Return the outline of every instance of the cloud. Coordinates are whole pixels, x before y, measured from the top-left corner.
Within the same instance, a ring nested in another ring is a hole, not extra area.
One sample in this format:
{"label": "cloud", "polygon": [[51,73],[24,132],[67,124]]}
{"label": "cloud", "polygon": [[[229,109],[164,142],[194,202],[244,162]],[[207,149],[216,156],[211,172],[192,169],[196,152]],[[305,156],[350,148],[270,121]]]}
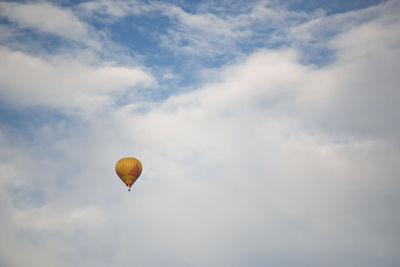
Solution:
{"label": "cloud", "polygon": [[[329,41],[334,38],[339,34],[350,31],[366,23],[373,21],[381,20],[385,17],[396,18],[399,11],[399,6],[397,1],[385,1],[385,2],[358,10],[335,14],[329,16],[322,12],[316,13],[315,17],[309,17],[309,20],[305,21],[287,29],[282,34],[276,37],[281,40],[286,40],[290,42],[292,47],[302,50],[306,62],[316,63],[311,59],[320,57],[323,58],[322,64],[326,64],[326,62],[332,62],[335,57],[335,49],[337,48],[329,46]],[[326,56],[330,53],[332,54],[332,60],[326,60]]]}
{"label": "cloud", "polygon": [[[205,75],[203,85],[193,90],[171,96],[161,101],[130,101],[120,105],[106,105],[131,88],[152,82],[152,76],[141,69],[104,63],[90,65],[53,56],[42,58],[4,48],[0,65],[2,98],[20,108],[32,105],[51,107],[62,112],[73,109],[86,110],[90,105],[106,112],[94,112],[73,121],[60,120],[33,126],[34,135],[26,138],[5,127],[0,133],[0,199],[1,229],[5,230],[5,238],[0,241],[0,262],[15,266],[23,266],[30,263],[14,251],[26,251],[30,261],[45,266],[129,266],[133,265],[150,266],[252,266],[325,266],[395,266],[399,259],[397,250],[400,237],[397,229],[400,218],[397,212],[400,157],[397,120],[399,79],[397,74],[399,49],[398,19],[386,10],[373,19],[344,30],[323,42],[337,53],[337,60],[322,67],[300,64],[301,52],[297,48],[261,49],[220,68],[215,68],[212,77]],[[119,158],[128,155],[137,156],[143,163],[143,173],[129,194],[114,173],[114,164]],[[192,25],[203,26],[195,18]]]}
{"label": "cloud", "polygon": [[96,207],[85,207],[70,211],[60,209],[60,207],[43,207],[38,210],[19,211],[15,216],[15,223],[19,225],[20,227],[35,230],[46,230],[50,231],[59,230],[57,231],[64,230],[70,227],[95,227],[104,221],[102,212]]}
{"label": "cloud", "polygon": [[[343,123],[350,117],[366,123],[364,112],[358,112],[358,98],[347,98],[352,94],[358,95],[377,87],[347,86],[361,83],[367,74],[378,79],[386,70],[371,72],[363,67],[373,65],[374,57],[358,57],[345,64],[347,72],[353,74],[348,77],[341,73],[342,59],[329,67],[321,69],[299,64],[296,51],[274,51],[264,50],[252,55],[245,60],[223,70],[219,82],[210,84],[196,91],[172,97],[162,103],[150,106],[145,113],[139,112],[136,105],[128,106],[116,112],[109,120],[115,123],[113,129],[121,129],[118,139],[137,153],[144,162],[144,174],[137,186],[138,202],[131,206],[130,201],[120,203],[125,208],[133,211],[146,222],[140,225],[144,232],[150,231],[159,238],[155,246],[146,237],[141,236],[143,247],[163,249],[176,261],[209,266],[215,265],[243,266],[252,263],[294,266],[301,262],[315,267],[330,261],[335,266],[351,266],[343,255],[348,255],[356,264],[373,266],[380,263],[389,265],[397,259],[395,249],[399,236],[391,236],[396,230],[395,222],[400,218],[394,213],[395,205],[390,199],[397,199],[398,146],[384,136],[375,134],[376,125],[372,124],[361,133]],[[347,55],[355,44],[358,48],[365,43],[355,32],[349,32],[338,55]],[[325,131],[320,119],[328,119],[327,126],[340,126],[340,131]],[[358,29],[367,35],[376,28],[374,24]],[[397,39],[397,35],[383,34],[390,39],[383,43],[388,44]],[[398,54],[396,45],[387,53]],[[397,63],[395,57],[385,58],[388,62]],[[376,107],[384,108],[387,103],[377,102]],[[120,143],[115,150],[127,151]],[[382,93],[386,97],[386,91],[376,90],[377,96]],[[343,106],[349,108],[348,113],[341,110]],[[346,95],[341,94],[342,88],[346,88]],[[340,42],[343,35],[334,40]],[[372,55],[379,51],[371,49]],[[378,225],[385,225],[385,231]],[[395,123],[389,120],[388,125]]]}
{"label": "cloud", "polygon": [[[66,110],[80,110],[93,111],[102,106],[112,104],[113,100],[113,95],[118,95],[129,89],[133,89],[139,86],[148,86],[153,82],[151,74],[138,68],[109,65],[95,66],[86,65],[78,61],[74,61],[55,56],[52,60],[47,60],[17,51],[13,51],[3,47],[0,51],[1,56],[3,59],[0,64],[1,74],[1,92],[3,99],[10,103],[25,106],[41,106],[53,108],[58,108]],[[18,77],[24,77],[22,80]]]}
{"label": "cloud", "polygon": [[[357,132],[361,135],[366,134],[379,135],[397,139],[397,134],[400,130],[396,125],[395,116],[400,95],[397,86],[399,81],[395,70],[399,59],[400,52],[398,48],[400,44],[398,26],[400,22],[394,14],[389,13],[375,20],[363,24],[348,31],[338,35],[330,41],[331,48],[337,51],[337,61],[323,71],[328,79],[324,83],[333,88],[324,91],[330,91],[330,97],[323,102],[325,107],[318,110],[327,123],[334,128],[342,130],[346,129]],[[319,95],[314,90],[313,95]],[[389,9],[394,8],[389,5]]]}
{"label": "cloud", "polygon": [[162,44],[174,51],[205,56],[213,56],[223,54],[230,54],[237,50],[247,49],[253,46],[259,46],[258,42],[262,40],[263,43],[273,45],[277,34],[285,31],[289,27],[306,19],[310,16],[304,13],[292,12],[282,8],[276,8],[268,6],[265,2],[251,3],[250,7],[240,10],[238,13],[232,12],[232,9],[222,7],[213,11],[212,5],[206,7],[203,5],[199,12],[191,13],[186,11],[179,7],[171,5],[166,5],[160,8],[166,16],[170,17],[175,22],[176,28],[170,29],[169,32],[161,37]]}
{"label": "cloud", "polygon": [[383,12],[387,16],[393,17],[398,12],[399,6],[395,1],[385,1],[385,2],[358,10],[335,14],[327,16],[324,12],[317,13],[317,16],[299,25],[296,25],[290,29],[290,36],[300,41],[313,43],[312,42],[320,43],[321,40],[332,38],[337,34],[349,31],[351,29],[369,21],[382,18]]}
{"label": "cloud", "polygon": [[116,1],[103,0],[99,1],[85,2],[79,4],[78,8],[90,14],[101,14],[113,17],[117,19],[120,18],[131,15],[141,15],[145,14],[154,10],[155,3],[146,4],[142,2],[138,1]]}
{"label": "cloud", "polygon": [[[164,45],[175,51],[185,52],[204,56],[233,55],[237,56],[241,52],[246,54],[259,48],[269,48],[273,49],[281,47],[289,47],[293,45],[295,33],[289,34],[311,22],[325,15],[323,11],[319,9],[310,13],[290,10],[281,5],[276,2],[260,1],[254,1],[245,5],[241,5],[237,3],[229,3],[229,5],[224,5],[216,6],[210,3],[201,5],[196,11],[190,12],[175,6],[167,6],[163,9],[165,14],[175,22],[176,28],[170,30],[167,35],[161,37]],[[236,8],[231,8],[233,4]],[[296,38],[301,38],[302,34]]]}
{"label": "cloud", "polygon": [[22,28],[29,28],[44,33],[48,33],[80,42],[86,42],[89,37],[90,30],[90,26],[84,22],[83,22],[71,11],[46,2],[32,3],[21,4],[13,2],[3,2],[0,6],[0,15],[15,23]]}

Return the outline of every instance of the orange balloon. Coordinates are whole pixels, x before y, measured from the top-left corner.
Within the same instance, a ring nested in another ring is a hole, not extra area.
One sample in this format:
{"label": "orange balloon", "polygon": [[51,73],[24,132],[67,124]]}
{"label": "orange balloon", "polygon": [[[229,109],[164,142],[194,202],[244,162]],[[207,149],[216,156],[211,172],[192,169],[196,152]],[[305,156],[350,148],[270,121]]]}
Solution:
{"label": "orange balloon", "polygon": [[119,160],[116,164],[115,168],[117,174],[120,178],[128,187],[128,191],[130,191],[130,189],[133,184],[138,178],[140,175],[142,171],[142,165],[140,161],[138,159],[130,157],[126,157],[128,158],[123,158]]}

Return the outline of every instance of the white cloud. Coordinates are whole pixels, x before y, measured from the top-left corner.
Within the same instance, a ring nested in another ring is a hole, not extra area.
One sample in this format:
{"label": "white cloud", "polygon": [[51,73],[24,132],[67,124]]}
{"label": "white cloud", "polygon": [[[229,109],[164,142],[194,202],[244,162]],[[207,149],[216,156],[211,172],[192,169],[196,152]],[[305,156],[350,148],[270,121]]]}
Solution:
{"label": "white cloud", "polygon": [[92,111],[102,106],[111,104],[113,100],[113,95],[118,95],[129,89],[133,89],[139,86],[148,86],[153,82],[151,74],[134,67],[125,67],[109,65],[97,66],[89,66],[76,61],[61,59],[54,57],[52,62],[20,52],[11,50],[4,48],[0,48],[0,55],[2,59],[0,65],[0,79],[2,97],[8,102],[18,105],[27,106],[42,106],[55,108]]}
{"label": "white cloud", "polygon": [[104,14],[116,18],[121,18],[130,15],[144,14],[154,10],[154,3],[146,4],[142,2],[134,1],[119,1],[102,0],[98,1],[84,2],[78,5],[79,8],[90,14],[96,14],[94,13]]}
{"label": "white cloud", "polygon": [[[302,13],[291,12],[287,10],[270,7],[263,1],[256,3],[252,3],[238,14],[234,13],[228,8],[220,10],[215,14],[203,6],[199,13],[190,13],[177,6],[169,5],[161,5],[160,8],[165,15],[176,21],[176,28],[171,28],[167,34],[161,37],[163,45],[168,47],[174,51],[204,56],[214,56],[220,54],[224,54],[237,53],[238,47],[243,46],[250,46],[253,44],[247,43],[251,40],[256,43],[259,37],[265,44],[270,44],[274,43],[277,34],[286,31],[287,28],[304,20],[310,16]],[[253,37],[256,41],[252,40]]]}
{"label": "white cloud", "polygon": [[19,25],[20,27],[33,29],[45,33],[49,33],[76,41],[85,43],[89,37],[90,28],[89,25],[83,22],[72,12],[66,8],[62,8],[46,2],[30,3],[24,4],[3,2],[0,6],[0,15]]}
{"label": "white cloud", "polygon": [[[337,50],[339,60],[323,68],[301,65],[298,61],[299,52],[293,49],[277,51],[261,50],[232,65],[215,71],[213,80],[197,90],[174,96],[157,103],[134,103],[92,116],[83,122],[59,129],[54,125],[34,136],[34,140],[25,144],[7,135],[1,137],[1,169],[5,174],[1,181],[1,229],[7,229],[7,240],[15,247],[39,253],[32,262],[49,261],[48,265],[125,266],[137,265],[146,266],[247,266],[251,265],[296,266],[300,265],[315,266],[390,266],[399,261],[397,250],[400,237],[398,233],[399,169],[400,150],[397,142],[383,133],[395,135],[398,131],[396,116],[399,102],[397,86],[400,82],[397,74],[399,50],[398,20],[383,13],[375,20],[353,28],[331,39],[329,44]],[[63,84],[76,77],[65,90],[80,84],[87,85],[87,91],[80,88],[72,92],[52,95],[56,100],[64,96],[74,102],[76,96],[89,95],[109,97],[123,88],[151,80],[146,74],[130,80],[131,70],[122,71],[117,67],[93,67],[65,61],[59,68],[54,62],[3,49],[2,56],[6,60],[1,70],[6,71],[19,62],[25,72],[33,68],[39,77],[58,77],[57,82]],[[128,155],[137,156],[143,163],[143,174],[129,194],[115,175],[113,167],[117,158]],[[37,207],[14,204],[19,198],[15,188],[20,188],[29,195],[29,187],[44,194],[45,201]],[[0,252],[9,263],[19,266],[27,265],[7,247],[5,241],[0,246]],[[7,89],[23,75],[19,74],[8,80],[9,74],[0,78]],[[18,89],[41,105],[51,105],[23,89]],[[43,83],[28,76],[26,80],[40,89]],[[114,87],[102,86],[109,81],[118,82],[126,81]],[[45,82],[55,86],[56,81],[46,78]],[[69,131],[61,137],[54,133]],[[20,165],[28,166],[21,171]],[[96,77],[107,77],[100,81]]]}
{"label": "white cloud", "polygon": [[[350,30],[370,21],[396,19],[400,6],[397,1],[385,1],[383,3],[359,10],[336,14],[330,15],[329,16],[323,13],[317,14],[317,16],[301,24],[292,27],[288,29],[286,38],[290,39],[294,44],[301,45],[307,44],[312,46],[328,48],[326,42],[333,38],[335,38],[337,34],[350,31]],[[375,35],[370,37],[375,38]]]}
{"label": "white cloud", "polygon": [[33,230],[39,230],[56,231],[65,230],[71,227],[76,228],[91,228],[96,227],[104,223],[104,215],[98,207],[81,207],[74,210],[66,210],[61,207],[50,207],[46,206],[39,209],[25,210],[17,212],[15,215],[14,222],[23,228],[27,228]]}
{"label": "white cloud", "polygon": [[[400,34],[399,30],[400,21],[397,16],[386,14],[384,17],[364,24],[339,35],[330,42],[332,48],[337,51],[337,59],[335,63],[323,70],[324,75],[327,80],[319,81],[324,83],[323,88],[329,88],[330,96],[321,104],[319,99],[314,102],[318,105],[322,104],[324,108],[315,110],[321,115],[320,119],[325,121],[335,128],[342,130],[352,130],[360,134],[385,136],[398,139],[399,129],[396,122],[397,104],[400,100],[400,93],[398,89],[399,79],[396,71],[397,63],[400,59]],[[322,95],[313,90],[313,95]]]}
{"label": "white cloud", "polygon": [[[223,71],[221,81],[192,92],[171,98],[159,105],[151,107],[149,113],[136,113],[135,106],[121,110],[110,119],[118,123],[114,129],[122,129],[119,139],[127,141],[144,163],[144,176],[137,188],[139,201],[132,209],[150,224],[146,228],[159,238],[159,247],[172,247],[171,254],[186,262],[202,265],[248,265],[255,250],[262,263],[274,263],[274,257],[283,262],[282,257],[289,257],[292,261],[282,265],[295,266],[299,261],[318,266],[329,260],[336,266],[351,266],[342,256],[349,255],[360,265],[387,262],[384,258],[398,259],[394,247],[400,236],[389,238],[397,228],[393,222],[399,219],[394,213],[395,205],[384,198],[397,198],[399,148],[389,139],[373,133],[377,126],[372,122],[361,134],[348,125],[340,124],[350,118],[368,123],[364,113],[358,111],[358,98],[346,98],[352,94],[362,94],[364,89],[371,95],[387,97],[387,91],[381,91],[374,83],[368,88],[356,85],[368,74],[371,80],[385,74],[385,69],[364,72],[376,58],[371,57],[354,59],[346,64],[347,72],[353,74],[348,77],[341,73],[342,61],[323,69],[317,69],[299,64],[293,51],[262,51]],[[350,31],[346,38],[348,45],[344,45],[338,53],[345,55],[355,46],[363,46],[363,39]],[[327,118],[327,127],[339,126],[344,135],[335,131],[325,131],[321,124]],[[389,44],[399,37],[388,34],[389,40],[383,42]],[[386,63],[397,64],[396,57],[386,58]],[[376,102],[376,108],[385,108],[388,103]],[[143,237],[144,246],[153,247],[147,239]],[[387,53],[398,54],[397,48],[393,47]],[[341,111],[343,106],[347,107],[350,114]],[[397,110],[397,104],[392,104],[390,109]],[[382,53],[373,48],[370,53]],[[341,95],[343,85],[347,95]],[[376,114],[381,121],[387,118]],[[389,118],[388,125],[396,122]],[[379,225],[386,225],[384,232]],[[371,31],[359,28],[363,33]],[[240,243],[241,251],[236,251]],[[174,245],[168,246],[171,239]]]}

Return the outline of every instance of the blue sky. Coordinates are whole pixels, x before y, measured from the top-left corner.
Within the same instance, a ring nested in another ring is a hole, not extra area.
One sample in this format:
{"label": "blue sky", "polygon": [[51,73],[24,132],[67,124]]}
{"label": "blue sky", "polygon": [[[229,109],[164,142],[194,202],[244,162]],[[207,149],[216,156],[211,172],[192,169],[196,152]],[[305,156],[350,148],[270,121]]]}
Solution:
{"label": "blue sky", "polygon": [[[399,266],[400,259],[397,251],[400,244],[398,205],[399,201],[400,131],[398,120],[400,100],[398,68],[400,60],[400,1],[218,1],[104,1],[4,1],[0,3],[0,158],[0,266],[7,266],[292,266]],[[137,156],[143,163],[143,174],[129,193],[114,171],[115,161],[124,156]]]}

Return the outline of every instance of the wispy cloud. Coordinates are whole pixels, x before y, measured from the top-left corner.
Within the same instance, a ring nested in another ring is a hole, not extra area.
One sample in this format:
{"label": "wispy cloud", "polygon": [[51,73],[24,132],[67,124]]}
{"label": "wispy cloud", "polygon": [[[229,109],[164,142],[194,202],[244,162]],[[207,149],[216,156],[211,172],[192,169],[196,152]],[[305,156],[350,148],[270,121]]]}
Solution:
{"label": "wispy cloud", "polygon": [[250,4],[250,7],[242,10],[238,13],[232,13],[230,8],[223,9],[219,9],[217,13],[211,13],[208,9],[203,7],[199,13],[189,13],[178,7],[165,5],[164,10],[164,14],[176,21],[176,28],[170,30],[170,32],[162,37],[164,45],[174,50],[200,55],[214,56],[220,54],[227,54],[234,53],[235,50],[242,51],[254,46],[259,47],[261,41],[264,45],[276,45],[276,35],[286,31],[288,28],[309,18],[309,14],[289,11],[283,8],[275,8],[264,2]]}
{"label": "wispy cloud", "polygon": [[124,17],[130,15],[142,15],[155,10],[156,3],[152,3],[146,4],[140,1],[118,1],[103,0],[99,1],[83,2],[78,5],[78,8],[86,12],[90,15],[101,14],[112,17],[116,19]]}

